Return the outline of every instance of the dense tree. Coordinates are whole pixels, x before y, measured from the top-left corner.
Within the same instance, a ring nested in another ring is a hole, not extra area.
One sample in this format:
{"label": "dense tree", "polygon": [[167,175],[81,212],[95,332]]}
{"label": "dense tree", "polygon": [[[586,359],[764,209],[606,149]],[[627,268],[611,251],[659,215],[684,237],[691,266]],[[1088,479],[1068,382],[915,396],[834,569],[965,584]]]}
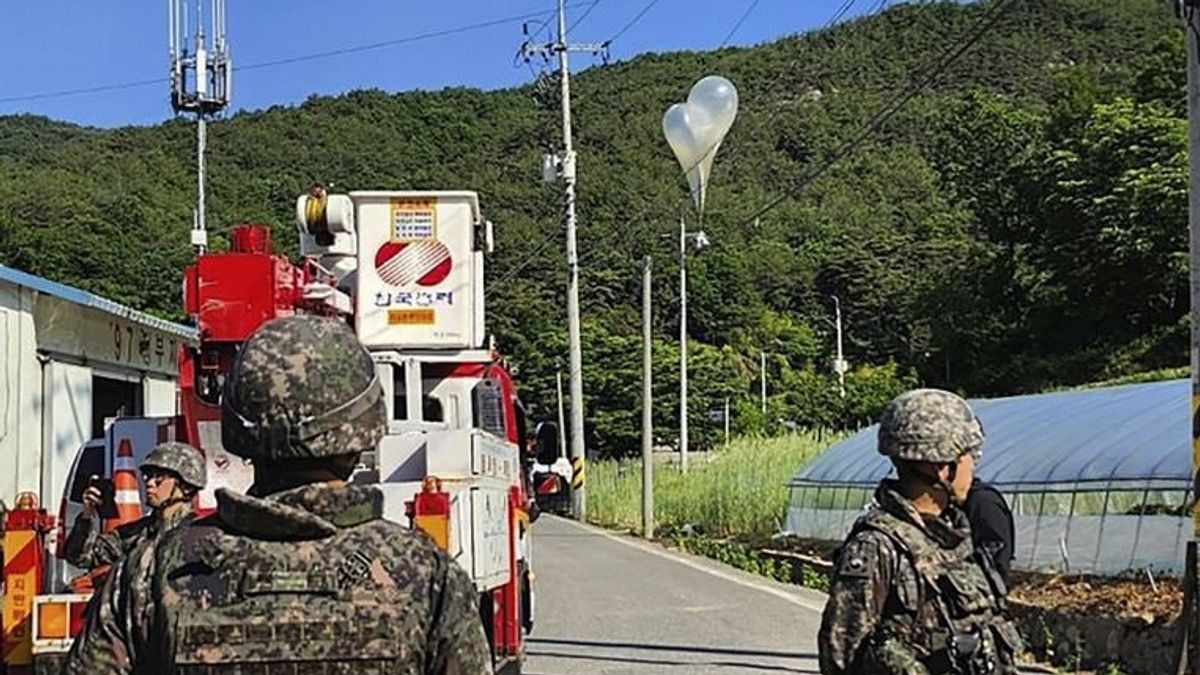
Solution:
{"label": "dense tree", "polygon": [[[786,425],[845,427],[869,422],[891,395],[918,382],[983,395],[1031,391],[1187,362],[1186,157],[1183,32],[1167,5],[1155,0],[1031,0],[1007,5],[994,28],[845,158],[817,177],[815,171],[976,25],[989,3],[902,3],[873,16],[752,48],[650,55],[585,71],[575,80],[588,440],[595,451],[613,454],[636,449],[640,432],[640,260],[654,258],[655,420],[661,442],[675,442],[678,401],[678,219],[705,229],[715,245],[689,256],[693,442],[699,448],[719,442],[721,423],[708,415],[730,399],[736,432],[773,432]],[[372,89],[238,114],[210,126],[210,219],[218,249],[224,229],[241,220],[269,223],[279,247],[295,254],[292,200],[316,180],[344,189],[475,189],[496,226],[498,253],[488,262],[488,324],[517,370],[524,397],[540,419],[554,418],[554,373],[567,364],[560,191],[540,182],[540,157],[555,136],[557,89],[552,81],[493,93],[461,88],[392,94]],[[0,262],[85,288],[165,317],[181,319],[178,295],[193,201],[191,126],[179,120],[148,128],[90,129],[30,116],[0,117]],[[704,221],[687,208],[684,180],[661,135],[661,113],[704,74],[725,74],[739,86],[742,110],[715,164]],[[850,370],[843,399],[833,373],[832,295],[842,302]],[[767,412],[759,399],[762,353],[767,359]],[[786,196],[760,219],[747,218],[765,199]]]}

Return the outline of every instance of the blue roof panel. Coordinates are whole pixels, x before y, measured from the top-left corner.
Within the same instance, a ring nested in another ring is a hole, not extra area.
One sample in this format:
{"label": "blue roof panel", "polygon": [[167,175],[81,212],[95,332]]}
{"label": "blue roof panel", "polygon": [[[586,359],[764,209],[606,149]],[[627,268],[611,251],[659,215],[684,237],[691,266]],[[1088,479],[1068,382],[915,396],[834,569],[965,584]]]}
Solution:
{"label": "blue roof panel", "polygon": [[[1121,489],[1188,489],[1192,486],[1191,380],[1183,379],[1143,384],[994,399],[970,400],[983,424],[986,436],[978,476],[1011,492],[1070,488],[1089,483]],[[876,424],[837,444],[796,474],[792,485],[834,484],[872,486],[891,471],[890,461],[876,453]]]}
{"label": "blue roof panel", "polygon": [[194,328],[161,319],[86,291],[2,265],[0,265],[0,281],[4,281],[20,286],[76,304],[95,309],[127,319],[136,323],[167,332],[189,340],[196,340],[196,332]]}

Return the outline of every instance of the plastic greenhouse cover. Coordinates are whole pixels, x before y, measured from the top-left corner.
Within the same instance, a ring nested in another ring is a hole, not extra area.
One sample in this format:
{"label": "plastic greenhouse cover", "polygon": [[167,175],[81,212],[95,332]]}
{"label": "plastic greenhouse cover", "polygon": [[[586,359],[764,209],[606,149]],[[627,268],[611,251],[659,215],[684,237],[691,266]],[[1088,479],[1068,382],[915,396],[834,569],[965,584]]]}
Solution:
{"label": "plastic greenhouse cover", "polygon": [[[993,399],[970,400],[985,429],[985,442],[976,475],[1008,492],[1041,492],[1051,490],[1105,490],[1109,489],[1188,490],[1192,485],[1191,380],[1183,379],[1144,384]],[[814,461],[797,472],[791,486],[822,485],[872,486],[891,471],[890,461],[876,452],[877,423],[830,448]]]}

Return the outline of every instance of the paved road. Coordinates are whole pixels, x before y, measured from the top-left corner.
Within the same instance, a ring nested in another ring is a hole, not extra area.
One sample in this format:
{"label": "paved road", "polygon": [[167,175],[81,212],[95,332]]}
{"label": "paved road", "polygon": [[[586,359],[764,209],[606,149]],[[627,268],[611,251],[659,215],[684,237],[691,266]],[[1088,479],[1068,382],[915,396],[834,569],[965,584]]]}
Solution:
{"label": "paved road", "polygon": [[670,553],[657,546],[615,536],[566,520],[544,515],[534,526],[534,565],[537,575],[536,625],[530,640],[524,672],[533,675],[686,673],[715,674],[817,673],[816,636],[824,595],[798,587],[775,583],[694,556]]}

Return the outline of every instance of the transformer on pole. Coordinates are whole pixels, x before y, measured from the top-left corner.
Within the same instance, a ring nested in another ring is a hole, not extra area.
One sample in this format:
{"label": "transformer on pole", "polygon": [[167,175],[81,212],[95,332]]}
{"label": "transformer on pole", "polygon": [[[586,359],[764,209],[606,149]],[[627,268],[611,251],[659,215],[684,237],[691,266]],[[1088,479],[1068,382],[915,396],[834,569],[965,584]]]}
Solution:
{"label": "transformer on pole", "polygon": [[[225,28],[225,0],[168,0],[171,97],[171,104],[176,113],[195,114],[197,119],[197,203],[192,226],[191,242],[199,256],[207,249],[205,186],[206,126],[208,117],[217,116],[228,107],[231,94],[232,68]],[[206,39],[204,7],[207,3],[209,32]],[[194,14],[194,32],[189,36],[189,17]]]}

